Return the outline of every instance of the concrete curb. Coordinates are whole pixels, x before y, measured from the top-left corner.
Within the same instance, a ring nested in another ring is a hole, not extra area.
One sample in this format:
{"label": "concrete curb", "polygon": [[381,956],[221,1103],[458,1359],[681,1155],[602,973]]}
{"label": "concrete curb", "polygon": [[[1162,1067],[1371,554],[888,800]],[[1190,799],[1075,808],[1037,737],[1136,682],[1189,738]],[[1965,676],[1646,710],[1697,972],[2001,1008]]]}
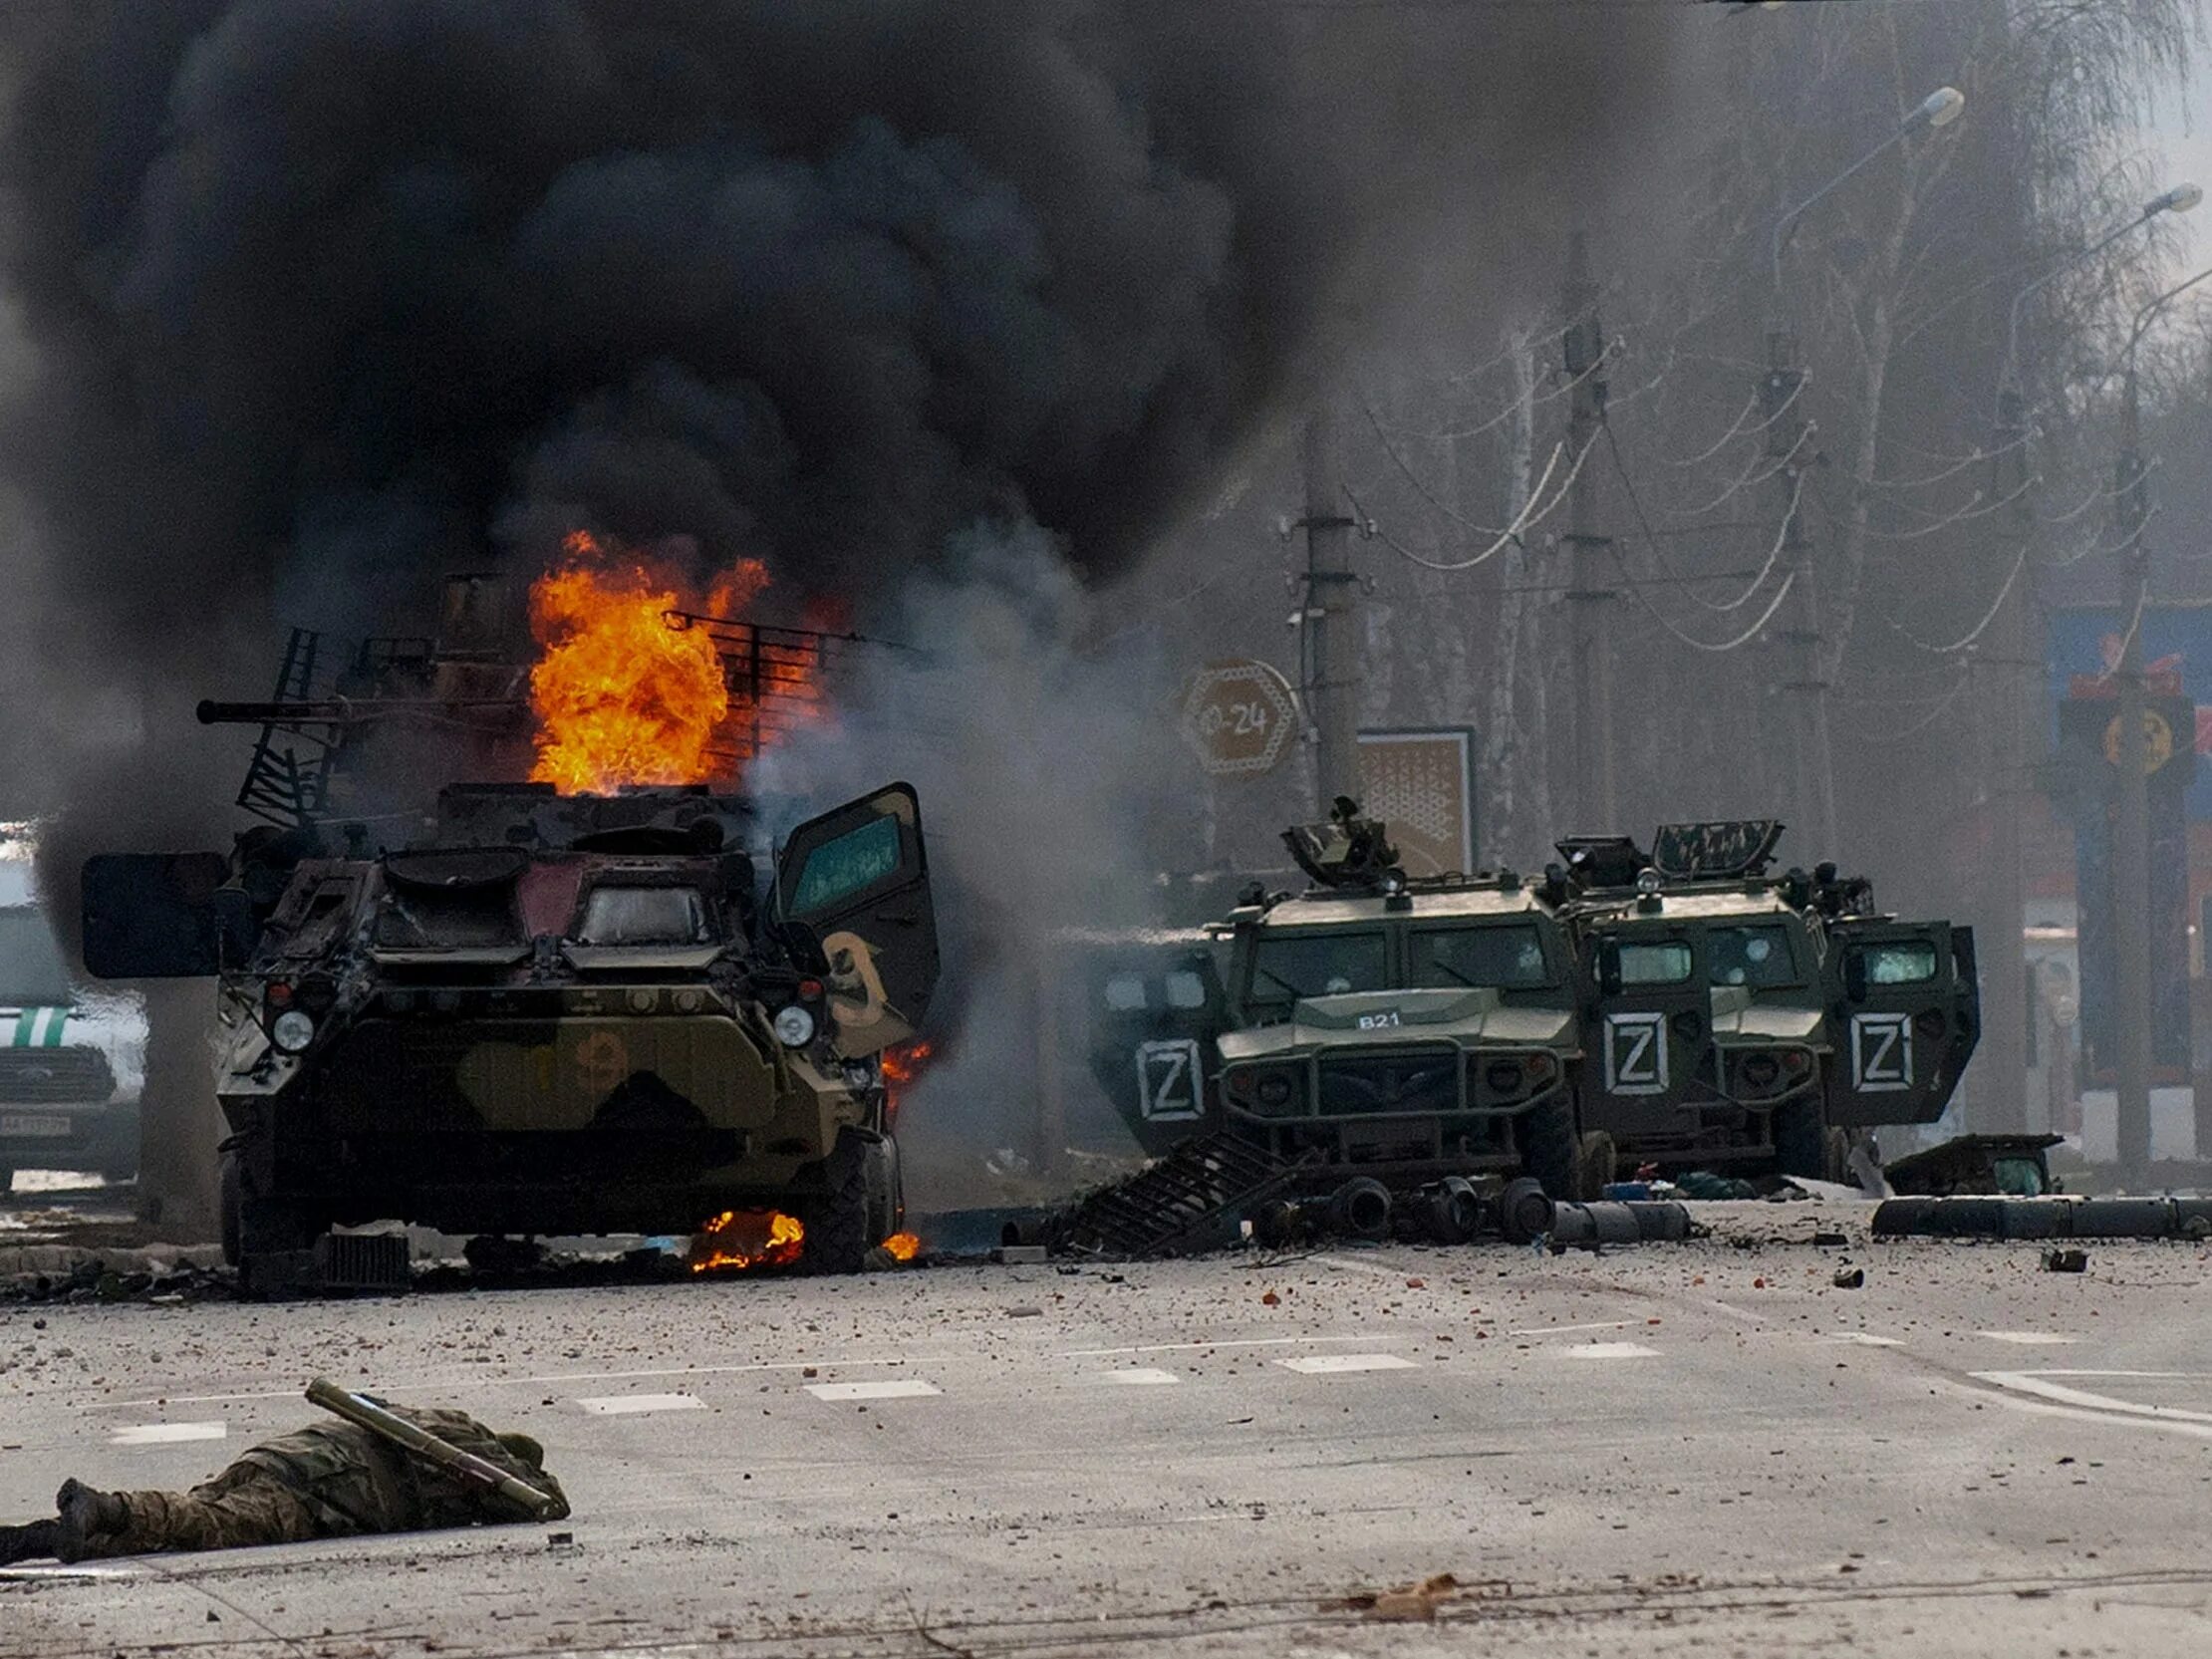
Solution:
{"label": "concrete curb", "polygon": [[28,1244],[0,1247],[0,1281],[46,1278],[67,1279],[87,1269],[120,1274],[164,1273],[181,1269],[206,1270],[224,1265],[219,1246],[159,1244],[128,1248],[96,1248],[64,1244]]}

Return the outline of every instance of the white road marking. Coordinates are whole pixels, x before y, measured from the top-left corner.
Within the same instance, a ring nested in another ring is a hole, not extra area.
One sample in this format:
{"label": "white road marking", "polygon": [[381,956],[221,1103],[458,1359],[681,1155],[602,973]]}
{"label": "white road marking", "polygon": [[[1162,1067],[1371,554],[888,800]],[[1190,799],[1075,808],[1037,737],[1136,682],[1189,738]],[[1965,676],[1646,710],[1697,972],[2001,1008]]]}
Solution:
{"label": "white road marking", "polygon": [[1977,1379],[2065,1404],[2106,1412],[2193,1423],[2212,1424],[2212,1412],[2133,1402],[2052,1381],[2056,1378],[2136,1379],[2170,1380],[2202,1378],[2203,1373],[2108,1370],[2048,1370],[2037,1372],[1974,1372]]}
{"label": "white road marking", "polygon": [[1871,1347],[1900,1347],[1904,1345],[1900,1338],[1863,1332],[1836,1332],[1823,1334],[1821,1340],[1833,1343],[1845,1343]]}
{"label": "white road marking", "polygon": [[1111,1357],[1160,1352],[1328,1344],[1373,1341],[1373,1335],[1338,1335],[1334,1336],[1289,1336],[1272,1338],[1175,1342],[1127,1346],[1092,1348],[1063,1351],[1056,1358]]}
{"label": "white road marking", "polygon": [[580,1381],[636,1380],[773,1372],[877,1366],[895,1367],[911,1364],[958,1363],[947,1356],[894,1356],[886,1357],[797,1359],[787,1361],[555,1374],[504,1378],[476,1378],[478,1382],[539,1385]]}
{"label": "white road marking", "polygon": [[918,1379],[891,1380],[808,1384],[805,1390],[819,1399],[829,1401],[869,1400],[939,1396],[942,1391],[929,1382]]}
{"label": "white road marking", "polygon": [[205,1404],[226,1404],[275,1399],[296,1400],[302,1395],[299,1389],[274,1390],[186,1396],[166,1396],[142,1399],[93,1403],[82,1408],[88,1412],[144,1409]]}
{"label": "white road marking", "polygon": [[625,1415],[673,1411],[705,1409],[702,1402],[694,1396],[682,1393],[640,1394],[598,1397],[579,1397],[575,1403],[586,1413],[597,1415]]}
{"label": "white road marking", "polygon": [[109,1443],[116,1446],[140,1446],[225,1439],[227,1435],[227,1425],[223,1421],[170,1423],[131,1426],[118,1429]]}
{"label": "white road marking", "polygon": [[1625,1320],[1571,1324],[1545,1327],[1528,1327],[1509,1330],[1506,1334],[1512,1337],[1582,1332],[1587,1331],[1621,1329],[1629,1327],[1637,1321]]}
{"label": "white road marking", "polygon": [[1091,1374],[1087,1380],[1095,1384],[1107,1386],[1161,1386],[1178,1384],[1181,1380],[1176,1374],[1165,1370],[1145,1368],[1127,1368]]}
{"label": "white road marking", "polygon": [[[2171,1434],[2203,1442],[2212,1441],[2212,1424],[2143,1415],[2136,1411],[2078,1406],[2030,1397],[2013,1380],[2029,1374],[1995,1372],[1973,1374],[1975,1380],[1993,1385],[1982,1389],[1963,1383],[1938,1382],[1936,1386],[1966,1399],[1995,1403],[2021,1413],[2065,1419],[2071,1421]],[[2109,1402],[2110,1406],[2128,1406],[2129,1402]]]}
{"label": "white road marking", "polygon": [[[791,1361],[575,1372],[519,1376],[487,1375],[478,1370],[464,1375],[433,1374],[409,1378],[385,1385],[397,1392],[475,1390],[506,1386],[539,1386],[564,1383],[686,1378],[800,1370],[958,1363],[948,1356],[895,1356],[891,1357],[798,1359]],[[299,1398],[299,1390],[278,1390],[154,1398],[97,1403],[82,1408],[88,1412]]]}
{"label": "white road marking", "polygon": [[1278,1366],[1304,1374],[1332,1374],[1417,1368],[1416,1363],[1396,1355],[1383,1353],[1311,1355],[1274,1361]]}
{"label": "white road marking", "polygon": [[1608,1359],[1634,1359],[1659,1356],[1658,1351],[1632,1342],[1594,1342],[1564,1347],[1559,1351],[1570,1358],[1587,1360]]}
{"label": "white road marking", "polygon": [[2033,1331],[2016,1331],[1982,1330],[1975,1334],[1988,1339],[2024,1346],[2047,1346],[2074,1345],[2082,1341],[2078,1336]]}

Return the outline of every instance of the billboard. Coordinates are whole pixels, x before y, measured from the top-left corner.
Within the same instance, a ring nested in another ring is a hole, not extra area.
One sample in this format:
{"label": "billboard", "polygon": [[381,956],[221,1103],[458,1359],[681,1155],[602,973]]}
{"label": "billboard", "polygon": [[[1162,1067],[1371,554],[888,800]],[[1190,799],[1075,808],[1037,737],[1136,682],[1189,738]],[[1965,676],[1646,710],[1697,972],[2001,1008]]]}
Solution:
{"label": "billboard", "polygon": [[1362,806],[1369,815],[1385,821],[1405,872],[1414,877],[1474,872],[1477,842],[1475,783],[1475,731],[1470,727],[1373,729],[1358,733]]}
{"label": "billboard", "polygon": [[[2189,698],[2191,717],[2177,723],[2176,737],[2199,754],[2212,753],[2212,603],[2157,604],[2146,608],[2140,625],[2146,676],[2155,691],[2168,691]],[[2133,607],[2087,606],[2059,608],[2049,613],[2046,658],[2049,701],[2054,714],[2076,689],[2108,682]],[[2198,767],[2183,796],[2189,819],[2212,820],[2212,767]]]}

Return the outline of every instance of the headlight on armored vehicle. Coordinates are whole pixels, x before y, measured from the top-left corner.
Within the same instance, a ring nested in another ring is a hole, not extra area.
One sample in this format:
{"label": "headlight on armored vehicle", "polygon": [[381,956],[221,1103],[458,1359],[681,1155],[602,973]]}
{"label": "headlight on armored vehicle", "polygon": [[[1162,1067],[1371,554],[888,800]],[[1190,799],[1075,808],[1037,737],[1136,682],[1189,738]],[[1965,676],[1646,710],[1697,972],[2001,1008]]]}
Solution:
{"label": "headlight on armored vehicle", "polygon": [[1484,1079],[1490,1092],[1501,1097],[1517,1096],[1524,1090],[1526,1078],[1522,1064],[1518,1059],[1504,1058],[1490,1060],[1485,1068]]}
{"label": "headlight on armored vehicle", "polygon": [[278,1015],[269,1025],[269,1034],[272,1042],[279,1051],[288,1054],[298,1054],[309,1046],[317,1032],[315,1022],[309,1014],[297,1008],[292,1008]]}
{"label": "headlight on armored vehicle", "polygon": [[817,1028],[815,1017],[810,1010],[800,1004],[792,1004],[784,1007],[773,1017],[773,1029],[776,1036],[785,1046],[796,1049],[803,1047],[813,1039]]}

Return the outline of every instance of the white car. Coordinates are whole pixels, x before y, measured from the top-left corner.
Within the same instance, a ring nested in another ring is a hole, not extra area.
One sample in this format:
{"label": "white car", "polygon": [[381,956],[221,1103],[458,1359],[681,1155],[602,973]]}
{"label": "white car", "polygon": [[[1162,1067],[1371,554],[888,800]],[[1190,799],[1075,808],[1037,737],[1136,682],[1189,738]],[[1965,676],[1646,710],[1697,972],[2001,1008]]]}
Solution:
{"label": "white car", "polygon": [[146,1028],[142,1005],[135,995],[84,991],[71,982],[60,947],[31,887],[29,859],[0,856],[0,1194],[8,1190],[17,1169],[93,1171],[113,1183],[136,1172]]}

